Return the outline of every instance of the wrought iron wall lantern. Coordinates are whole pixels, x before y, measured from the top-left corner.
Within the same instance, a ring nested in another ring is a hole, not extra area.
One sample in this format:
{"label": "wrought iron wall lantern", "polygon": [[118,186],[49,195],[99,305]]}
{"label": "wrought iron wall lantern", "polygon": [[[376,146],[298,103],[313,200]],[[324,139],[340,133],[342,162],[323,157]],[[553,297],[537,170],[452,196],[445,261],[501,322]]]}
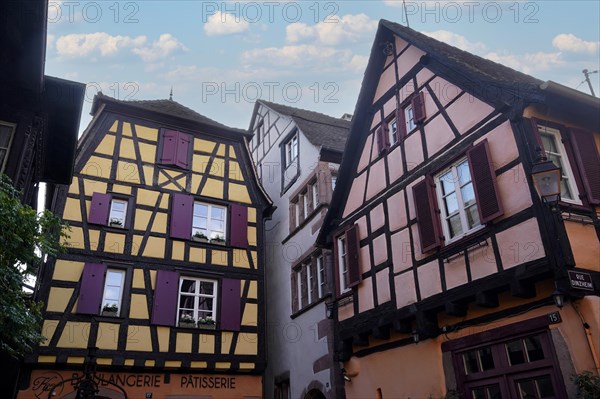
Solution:
{"label": "wrought iron wall lantern", "polygon": [[100,391],[98,384],[107,385],[112,386],[122,393],[122,399],[128,399],[126,391],[120,386],[110,381],[104,379],[96,375],[96,355],[97,347],[88,347],[88,353],[84,365],[84,372],[80,375],[76,375],[72,378],[64,380],[53,386],[49,390],[48,399],[54,399],[56,394],[55,390],[59,387],[67,383],[71,383],[75,389],[75,399],[108,399],[108,397],[101,395],[99,395]]}
{"label": "wrought iron wall lantern", "polygon": [[532,179],[537,193],[543,203],[549,206],[552,210],[556,210],[561,194],[561,177],[562,179],[561,169],[555,165],[552,161],[548,160],[544,152],[540,147],[536,147],[537,157],[536,161],[532,167],[531,172]]}

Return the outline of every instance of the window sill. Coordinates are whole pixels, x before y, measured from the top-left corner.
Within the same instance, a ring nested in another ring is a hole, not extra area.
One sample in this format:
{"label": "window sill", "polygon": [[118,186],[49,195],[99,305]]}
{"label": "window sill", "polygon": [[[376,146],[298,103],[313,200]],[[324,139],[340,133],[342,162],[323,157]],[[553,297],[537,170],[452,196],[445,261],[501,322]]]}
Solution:
{"label": "window sill", "polygon": [[290,315],[290,317],[292,320],[298,317],[312,309],[322,303],[332,295],[329,293],[327,293],[322,297],[316,301],[298,310]]}
{"label": "window sill", "polygon": [[290,231],[290,232],[287,237],[286,237],[282,240],[282,244],[284,244],[290,239],[297,233],[304,228],[307,224],[311,222],[315,216],[316,215],[320,214],[321,208],[325,208],[329,205],[324,203],[319,203],[316,209],[315,209],[309,213],[308,217],[303,220],[300,224]]}

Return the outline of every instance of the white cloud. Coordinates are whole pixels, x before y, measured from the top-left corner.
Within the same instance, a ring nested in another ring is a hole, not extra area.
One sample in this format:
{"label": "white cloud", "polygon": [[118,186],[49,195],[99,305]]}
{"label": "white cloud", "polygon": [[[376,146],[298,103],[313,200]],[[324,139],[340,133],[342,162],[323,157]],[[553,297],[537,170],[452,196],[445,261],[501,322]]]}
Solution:
{"label": "white cloud", "polygon": [[462,50],[474,53],[479,53],[484,52],[486,48],[485,44],[478,42],[472,42],[467,39],[463,36],[459,34],[452,32],[444,30],[440,30],[432,32],[422,32],[422,33],[435,39],[456,47]]}
{"label": "white cloud", "polygon": [[562,58],[560,52],[554,53],[548,53],[542,52],[519,54],[513,54],[507,53],[501,54],[494,52],[490,52],[484,56],[492,61],[493,61],[528,74],[533,74],[540,71],[547,71],[562,66],[566,63]]}
{"label": "white cloud", "polygon": [[135,48],[131,51],[138,55],[146,62],[153,62],[164,58],[177,51],[186,51],[187,49],[183,44],[170,34],[167,33],[161,34],[158,40],[153,42],[150,46]]}
{"label": "white cloud", "polygon": [[121,49],[129,47],[136,47],[144,45],[147,39],[146,36],[128,37],[130,36],[112,36],[104,32],[97,32],[86,34],[71,34],[59,37],[56,41],[56,47],[58,54],[63,56],[78,57],[88,56],[99,52],[101,56],[109,56],[117,54]]}
{"label": "white cloud", "polygon": [[210,16],[204,26],[204,30],[208,36],[217,35],[225,35],[239,33],[243,32],[249,29],[249,23],[242,18],[229,13],[224,13],[217,11],[216,13]]}
{"label": "white cloud", "polygon": [[573,34],[559,34],[553,39],[552,43],[554,47],[561,51],[573,52],[578,53],[585,53],[594,54],[598,52],[600,48],[600,42],[586,41],[578,37]]}
{"label": "white cloud", "polygon": [[364,13],[354,15],[350,14],[339,17],[330,17],[323,21],[311,26],[301,23],[295,23],[289,24],[286,28],[286,40],[290,43],[295,43],[307,39],[315,39],[320,43],[328,45],[336,45],[345,42],[355,42],[363,38],[372,37],[377,28],[378,21],[370,18]]}

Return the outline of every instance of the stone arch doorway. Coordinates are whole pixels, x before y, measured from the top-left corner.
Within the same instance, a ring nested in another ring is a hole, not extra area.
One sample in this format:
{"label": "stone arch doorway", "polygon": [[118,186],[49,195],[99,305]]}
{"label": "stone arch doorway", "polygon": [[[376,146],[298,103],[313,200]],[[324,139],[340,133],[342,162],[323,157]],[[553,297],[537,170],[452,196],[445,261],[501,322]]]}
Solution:
{"label": "stone arch doorway", "polygon": [[303,399],[326,399],[325,395],[319,390],[317,389],[311,389],[304,397]]}

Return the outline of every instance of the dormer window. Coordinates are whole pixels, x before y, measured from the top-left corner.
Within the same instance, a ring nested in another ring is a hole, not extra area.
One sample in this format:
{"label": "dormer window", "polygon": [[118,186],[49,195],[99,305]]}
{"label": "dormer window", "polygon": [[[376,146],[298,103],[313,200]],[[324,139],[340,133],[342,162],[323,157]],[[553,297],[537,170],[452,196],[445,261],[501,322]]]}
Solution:
{"label": "dormer window", "polygon": [[294,134],[285,144],[284,163],[286,169],[297,159],[298,155],[298,134]]}

